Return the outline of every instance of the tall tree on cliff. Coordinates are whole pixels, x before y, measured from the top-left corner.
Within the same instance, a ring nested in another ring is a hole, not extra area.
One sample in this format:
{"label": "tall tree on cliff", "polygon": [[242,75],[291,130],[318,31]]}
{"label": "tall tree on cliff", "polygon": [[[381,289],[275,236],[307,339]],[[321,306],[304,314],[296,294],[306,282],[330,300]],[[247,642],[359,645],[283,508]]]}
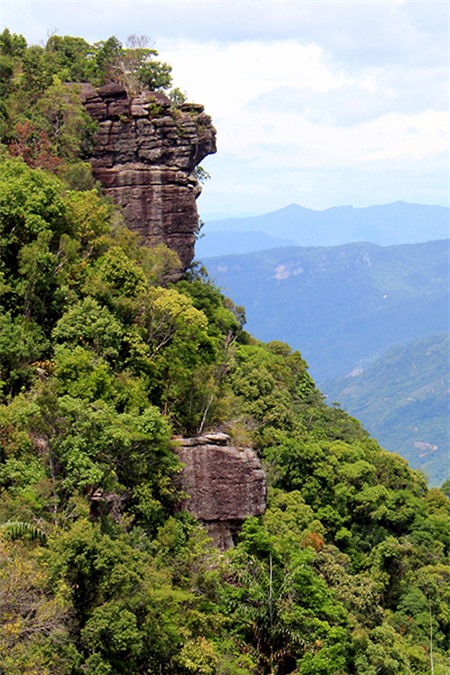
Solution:
{"label": "tall tree on cliff", "polygon": [[171,66],[155,59],[159,52],[153,48],[149,47],[149,38],[144,35],[132,35],[128,37],[126,49],[116,43],[113,52],[113,57],[109,65],[109,74],[111,78],[124,86],[132,96],[144,89],[154,90],[159,89],[168,89],[171,85]]}

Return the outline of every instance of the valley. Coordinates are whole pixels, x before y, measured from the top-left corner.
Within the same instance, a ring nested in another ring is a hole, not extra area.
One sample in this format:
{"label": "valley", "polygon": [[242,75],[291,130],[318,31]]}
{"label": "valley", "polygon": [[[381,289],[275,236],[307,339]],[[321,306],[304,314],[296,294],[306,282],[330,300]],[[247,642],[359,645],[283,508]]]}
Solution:
{"label": "valley", "polygon": [[[214,281],[236,304],[245,306],[248,330],[264,341],[282,340],[299,350],[309,365],[310,372],[322,392],[357,417],[383,446],[406,457],[413,467],[424,469],[433,484],[441,484],[447,475],[449,443],[447,431],[449,406],[448,393],[448,343],[442,336],[448,333],[448,270],[449,240],[438,240],[424,243],[384,246],[367,243],[348,244],[332,247],[286,247],[238,255],[218,256],[202,260]],[[411,343],[434,345],[437,334],[439,348],[433,349],[432,374],[422,358],[420,367],[408,356]],[[359,372],[362,363],[372,364],[363,368],[364,376],[350,379],[355,387],[348,388],[350,374]],[[436,446],[436,450],[421,452],[416,443],[425,443],[425,448]],[[439,390],[428,385],[440,377]],[[391,365],[392,358],[395,362],[395,372]],[[403,385],[398,390],[398,377]],[[405,401],[408,396],[416,403]],[[421,390],[417,401],[415,392]]]}

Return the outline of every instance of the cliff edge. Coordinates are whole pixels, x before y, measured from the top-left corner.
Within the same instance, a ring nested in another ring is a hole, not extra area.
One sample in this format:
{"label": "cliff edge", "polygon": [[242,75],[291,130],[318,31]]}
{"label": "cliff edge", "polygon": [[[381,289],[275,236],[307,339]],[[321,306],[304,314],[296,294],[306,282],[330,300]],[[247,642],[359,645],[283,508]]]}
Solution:
{"label": "cliff edge", "polygon": [[90,160],[94,176],[102,185],[104,193],[110,196],[117,205],[121,206],[127,226],[142,236],[144,245],[164,243],[178,254],[184,272],[193,260],[195,242],[199,222],[196,200],[202,189],[195,175],[195,169],[206,156],[216,152],[216,131],[202,105],[187,103],[175,107],[170,99],[160,92],[143,92],[132,99],[121,85],[112,83],[96,89],[88,84],[82,84],[82,99],[86,110],[99,123]]}

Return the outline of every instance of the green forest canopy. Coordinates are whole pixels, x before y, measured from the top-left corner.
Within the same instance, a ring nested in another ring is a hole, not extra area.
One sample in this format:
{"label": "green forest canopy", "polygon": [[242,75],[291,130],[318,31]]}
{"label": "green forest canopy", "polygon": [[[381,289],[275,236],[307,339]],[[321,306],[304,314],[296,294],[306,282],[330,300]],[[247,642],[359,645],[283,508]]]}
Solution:
{"label": "green forest canopy", "polygon": [[[4,674],[43,673],[218,675],[282,674],[359,674],[448,673],[449,597],[449,487],[428,489],[424,475],[410,469],[405,460],[380,448],[359,423],[336,406],[326,406],[300,354],[282,342],[261,343],[244,331],[244,315],[210,282],[204,270],[192,268],[176,285],[168,281],[178,264],[175,254],[163,246],[143,248],[96,186],[85,161],[94,129],[66,82],[88,80],[95,84],[120,76],[117,64],[131,56],[138,58],[139,68],[124,67],[124,75],[139,74],[129,86],[170,86],[168,65],[157,65],[162,79],[155,82],[142,75],[156,64],[154,50],[142,52],[142,41],[124,49],[115,37],[91,47],[81,38],[51,36],[45,47],[28,46],[25,39],[6,30],[0,36],[1,101],[0,196],[0,598],[0,669]],[[247,519],[232,550],[222,554],[213,548],[203,527],[179,507],[182,497],[174,479],[180,468],[172,441],[174,434],[196,434],[201,428],[226,430],[236,444],[256,447],[268,477],[268,506],[264,517]]]}

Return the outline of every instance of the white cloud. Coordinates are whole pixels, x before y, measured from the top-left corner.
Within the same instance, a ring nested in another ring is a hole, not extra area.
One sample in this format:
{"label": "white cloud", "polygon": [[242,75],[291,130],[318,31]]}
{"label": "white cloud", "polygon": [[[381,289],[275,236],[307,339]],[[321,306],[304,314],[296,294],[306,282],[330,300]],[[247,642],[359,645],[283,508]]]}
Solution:
{"label": "white cloud", "polygon": [[216,42],[196,43],[191,41],[178,43],[176,48],[162,50],[160,56],[172,64],[175,82],[181,86],[183,82],[189,83],[188,95],[202,99],[215,114],[231,107],[241,106],[262,92],[271,90],[274,86],[310,87],[319,92],[325,92],[341,83],[342,79],[324,65],[322,49],[317,45],[303,45],[291,40],[281,42],[243,41],[224,45]]}
{"label": "white cloud", "polygon": [[316,91],[309,87],[280,86],[272,90],[263,92],[248,102],[247,109],[257,111],[289,112],[321,125],[352,126],[369,121],[386,113],[415,113],[431,109],[445,111],[448,107],[447,79],[449,74],[443,68],[434,70],[424,69],[411,71],[403,69],[393,69],[387,73],[380,71],[363,74],[362,79],[345,82],[323,92]]}
{"label": "white cloud", "polygon": [[430,111],[407,117],[400,115],[389,115],[380,120],[380,124],[375,127],[375,133],[380,145],[377,149],[367,148],[362,155],[360,159],[381,161],[401,158],[407,161],[421,160],[431,157],[446,154],[448,150],[448,113]]}
{"label": "white cloud", "polygon": [[274,113],[255,113],[241,112],[238,120],[229,117],[222,130],[226,136],[223,140],[224,151],[241,160],[252,160],[274,166],[277,160],[283,167],[300,165],[304,168],[351,166],[360,161],[377,161],[399,157],[410,161],[442,154],[447,149],[447,113],[427,112],[411,116],[392,114],[385,115],[373,121],[353,127],[319,126],[292,114]]}
{"label": "white cloud", "polygon": [[234,0],[58,0],[1,0],[2,21],[13,30],[21,32],[27,27],[29,41],[39,42],[45,39],[48,30],[58,29],[59,34],[79,34],[89,40],[104,39],[113,33],[123,40],[132,33],[147,34],[161,45],[168,40],[180,40],[234,42],[253,40],[296,40],[304,44],[313,43],[322,45],[333,61],[354,69],[369,63],[374,66],[390,63],[441,63],[447,52],[448,20],[448,3],[441,0],[411,0],[401,3],[390,0]]}

